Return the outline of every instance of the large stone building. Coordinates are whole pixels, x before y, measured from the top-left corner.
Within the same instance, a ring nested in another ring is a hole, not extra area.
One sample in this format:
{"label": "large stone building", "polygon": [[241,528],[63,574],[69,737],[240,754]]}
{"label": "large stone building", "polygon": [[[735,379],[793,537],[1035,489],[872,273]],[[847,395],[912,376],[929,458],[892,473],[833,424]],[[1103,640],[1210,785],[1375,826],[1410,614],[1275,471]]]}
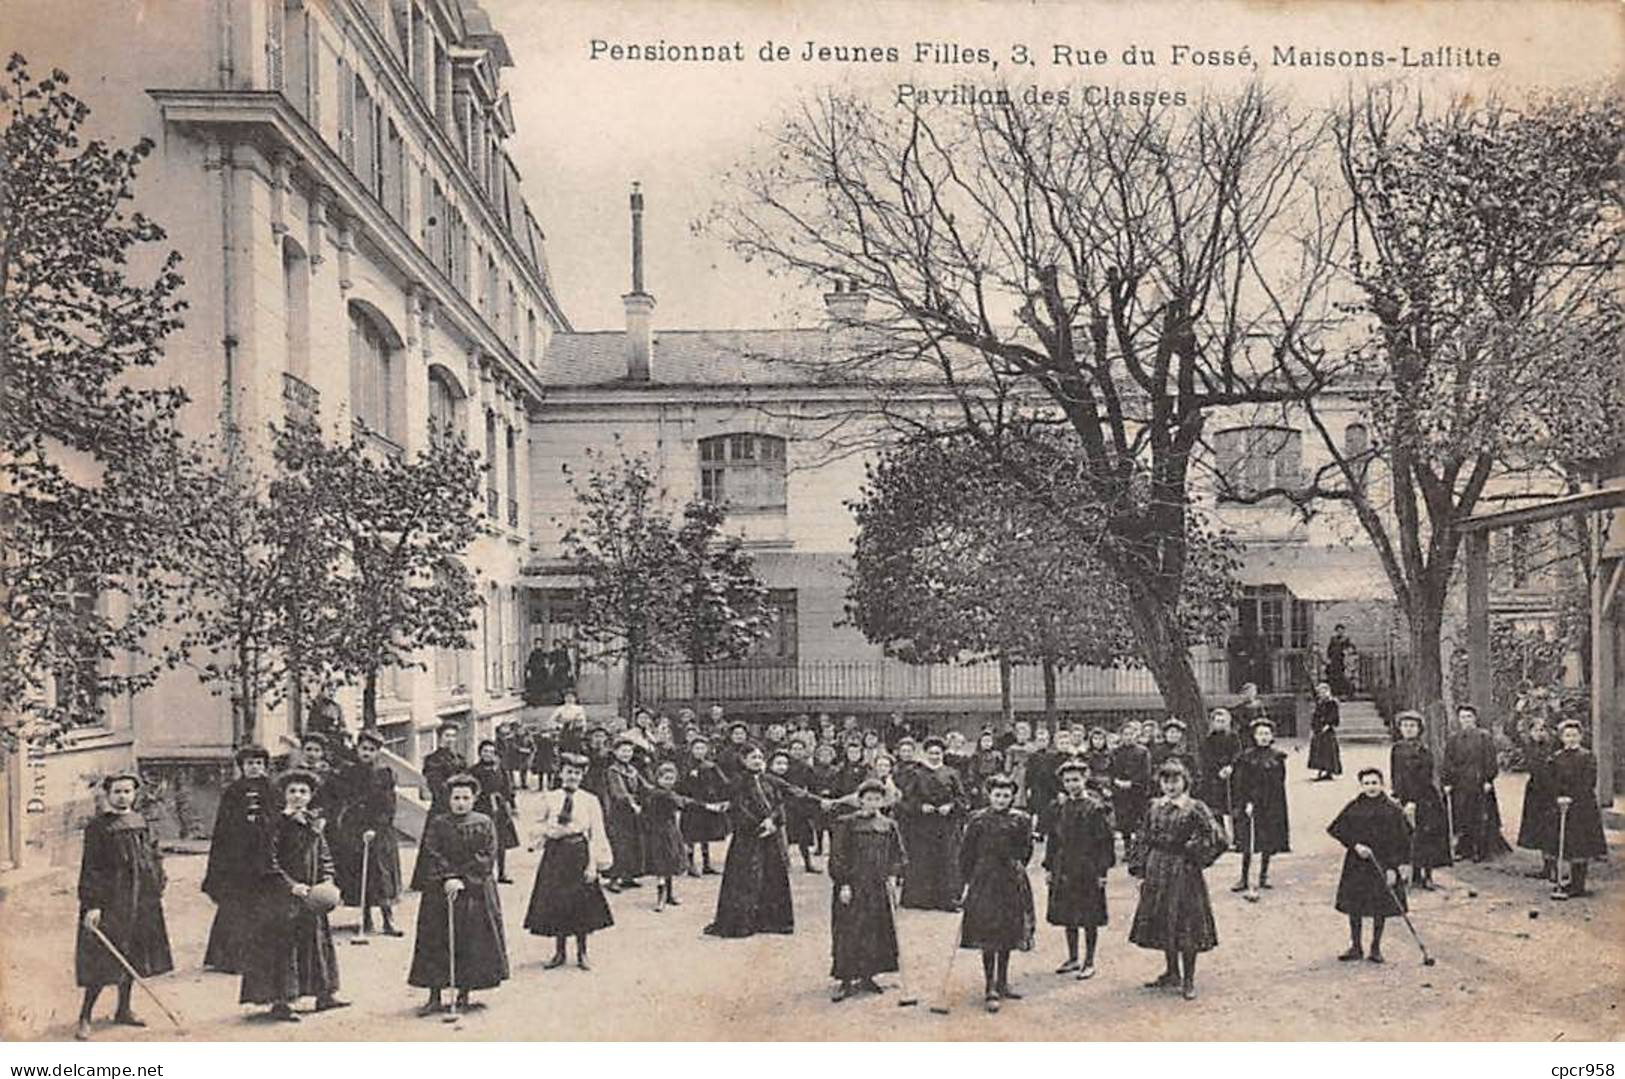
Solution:
{"label": "large stone building", "polygon": [[[252,439],[290,412],[314,413],[331,437],[361,431],[380,453],[415,455],[437,421],[459,427],[488,463],[480,536],[467,555],[482,594],[473,650],[421,656],[425,670],[392,672],[380,687],[381,726],[399,755],[416,761],[438,720],[456,717],[480,733],[519,707],[525,625],[520,568],[531,558],[531,420],[542,397],[539,362],[553,334],[569,327],[550,287],[541,228],[527,207],[507,145],[516,132],[500,77],[513,62],[503,38],[472,0],[213,0],[209,3],[113,4],[26,0],[7,9],[8,38],[38,72],[62,67],[92,111],[92,134],[123,146],[145,135],[158,147],[138,178],[137,205],[167,229],[168,243],[182,254],[188,311],[152,378],[184,384],[192,399],[183,419],[191,433],[204,434],[228,415]],[[229,759],[234,737],[230,707],[183,670],[133,699],[108,701],[99,720],[72,735],[68,749],[32,758],[10,775],[6,834],[12,860],[47,849],[83,815],[92,796],[83,778],[135,758],[149,774],[187,781]],[[284,707],[261,718],[259,739],[279,750],[299,720]]]}

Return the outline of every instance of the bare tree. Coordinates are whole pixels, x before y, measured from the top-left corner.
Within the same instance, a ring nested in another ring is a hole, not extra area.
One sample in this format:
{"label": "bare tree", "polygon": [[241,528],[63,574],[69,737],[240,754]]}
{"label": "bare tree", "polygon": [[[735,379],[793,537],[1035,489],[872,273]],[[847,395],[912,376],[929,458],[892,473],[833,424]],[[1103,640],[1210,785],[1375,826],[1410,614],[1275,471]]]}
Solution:
{"label": "bare tree", "polygon": [[1194,571],[1187,538],[1208,528],[1192,500],[1205,422],[1215,410],[1298,402],[1333,377],[1313,348],[1340,220],[1321,200],[1324,130],[1319,120],[1295,117],[1258,88],[1169,110],[1075,109],[1024,104],[1014,91],[995,104],[948,110],[875,107],[854,97],[823,97],[784,123],[761,161],[738,169],[713,220],[742,255],[802,279],[850,281],[875,307],[832,359],[840,378],[868,378],[870,407],[892,427],[913,435],[966,436],[994,452],[1018,417],[1036,407],[1076,435],[1076,466],[1058,477],[1003,459],[1007,475],[1064,521],[1079,504],[1099,508],[1106,522],[1099,556],[1122,584],[1139,657],[1152,672],[1170,709],[1191,717],[1205,712],[1179,610]]}

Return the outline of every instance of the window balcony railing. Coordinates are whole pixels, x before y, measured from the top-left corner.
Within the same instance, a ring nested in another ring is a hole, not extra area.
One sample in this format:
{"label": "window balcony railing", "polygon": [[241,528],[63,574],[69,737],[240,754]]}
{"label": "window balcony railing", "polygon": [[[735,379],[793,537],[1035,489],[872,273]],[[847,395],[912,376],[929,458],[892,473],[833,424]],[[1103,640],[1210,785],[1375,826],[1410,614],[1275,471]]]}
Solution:
{"label": "window balcony railing", "polygon": [[291,373],[283,372],[283,395],[286,414],[291,419],[306,421],[313,420],[319,410],[320,400],[319,391]]}

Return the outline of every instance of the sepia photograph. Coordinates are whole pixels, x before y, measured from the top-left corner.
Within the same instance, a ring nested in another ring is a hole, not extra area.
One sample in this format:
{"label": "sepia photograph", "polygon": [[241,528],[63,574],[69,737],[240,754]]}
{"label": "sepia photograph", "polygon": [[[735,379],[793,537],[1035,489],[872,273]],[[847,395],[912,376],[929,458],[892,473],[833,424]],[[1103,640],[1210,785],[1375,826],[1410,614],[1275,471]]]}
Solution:
{"label": "sepia photograph", "polygon": [[[536,1066],[492,1043],[1299,1043],[1439,1043],[1509,1043],[1605,1043],[1530,1074],[1606,1079],[1625,1028],[1625,16],[1607,0],[1258,3],[1254,0],[8,0],[0,17],[0,438],[0,1038],[17,1061],[82,1042],[143,1051],[241,1042],[198,1074],[268,1073],[306,1042],[375,1045],[324,1067],[413,1067],[413,1053],[464,1044],[463,1067]],[[826,1061],[782,1046],[722,1059],[753,1070]],[[1314,1068],[1302,1050],[1238,1075]]]}

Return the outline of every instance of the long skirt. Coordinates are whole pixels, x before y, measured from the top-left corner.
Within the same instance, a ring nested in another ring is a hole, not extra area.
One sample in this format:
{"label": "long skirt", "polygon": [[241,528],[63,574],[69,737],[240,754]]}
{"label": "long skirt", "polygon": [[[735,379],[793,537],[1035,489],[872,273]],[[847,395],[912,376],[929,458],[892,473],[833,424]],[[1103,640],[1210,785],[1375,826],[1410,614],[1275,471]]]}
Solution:
{"label": "long skirt", "polygon": [[643,831],[643,872],[656,877],[667,877],[682,874],[687,868],[687,855],[678,822],[669,818],[662,820],[653,819],[650,813],[646,812],[640,821]]}
{"label": "long skirt", "polygon": [[831,928],[832,932],[832,977],[843,980],[864,978],[899,970],[899,955],[895,924],[886,882],[881,879],[853,883],[851,903],[842,904],[839,899],[839,886],[832,886]]}
{"label": "long skirt", "polygon": [[725,839],[729,833],[725,814],[709,810],[699,806],[691,806],[683,809],[680,816],[680,825],[684,843],[700,843],[715,842]]}
{"label": "long skirt", "polygon": [[1511,848],[1502,834],[1502,822],[1495,790],[1484,791],[1480,785],[1465,784],[1456,786],[1451,793],[1451,806],[1459,856],[1477,861],[1481,861],[1509,852]]}
{"label": "long skirt", "polygon": [[305,996],[332,996],[339,989],[339,972],[327,915],[311,911],[281,895],[268,898],[263,904],[258,921],[258,935],[243,972],[239,1002],[261,1004],[285,1002]]}
{"label": "long skirt", "polygon": [[917,819],[909,830],[908,864],[905,868],[900,905],[908,909],[951,910],[957,908],[962,888],[959,870],[959,824],[955,821],[927,818]]}
{"label": "long skirt", "polygon": [[1178,853],[1153,848],[1149,854],[1129,938],[1136,946],[1159,951],[1201,952],[1215,949],[1218,940],[1209,896],[1201,868]]}
{"label": "long skirt", "polygon": [[219,900],[207,941],[204,963],[206,969],[229,974],[240,974],[244,970],[249,950],[254,946],[256,901],[250,897],[230,897]]}
{"label": "long skirt", "polygon": [[1447,823],[1443,800],[1437,789],[1429,787],[1425,789],[1416,801],[1416,816],[1412,840],[1411,865],[1418,869],[1429,869],[1452,864]]}
{"label": "long skirt", "polygon": [[789,934],[795,929],[789,881],[787,855],[781,832],[766,836],[736,835],[729,845],[714,918],[704,931],[710,935],[724,937],[744,937],[759,933]]}
{"label": "long skirt", "polygon": [[1392,894],[1387,886],[1387,874],[1373,861],[1361,858],[1349,851],[1345,855],[1335,899],[1335,909],[1345,914],[1384,917],[1397,916],[1407,909],[1403,880],[1393,885]]}
{"label": "long skirt", "polygon": [[961,922],[960,947],[972,949],[1027,950],[1032,948],[1036,918],[1032,889],[1024,868],[1011,865],[977,873],[969,883]]}
{"label": "long skirt", "polygon": [[[471,884],[455,900],[455,986],[459,989],[488,989],[507,979],[510,973],[498,891],[494,882],[488,879]],[[420,903],[408,984],[418,988],[441,989],[452,985],[449,967],[448,901],[443,889],[431,888],[424,892]]]}
{"label": "long skirt", "polygon": [[599,883],[585,879],[589,855],[585,836],[576,836],[546,841],[523,926],[532,934],[547,936],[566,936],[591,933],[614,925],[613,918]]}
{"label": "long skirt", "polygon": [[1326,727],[1315,732],[1312,736],[1309,749],[1308,769],[1340,776],[1342,769],[1340,747],[1336,731],[1332,728]]}
{"label": "long skirt", "polygon": [[1068,927],[1099,927],[1107,924],[1107,905],[1105,889],[1098,877],[1088,874],[1074,876],[1054,873],[1048,890],[1046,920],[1049,925]]}
{"label": "long skirt", "polygon": [[1607,852],[1606,841],[1601,819],[1600,808],[1593,798],[1582,797],[1570,804],[1566,821],[1559,827],[1560,810],[1554,812],[1546,853],[1557,857],[1560,832],[1563,846],[1562,856],[1565,861],[1585,860],[1605,857]]}
{"label": "long skirt", "polygon": [[366,867],[365,904],[369,906],[390,905],[400,894],[401,868],[398,836],[392,827],[378,832],[370,843],[363,844],[358,834],[335,844],[334,855],[337,866],[337,879],[344,907],[362,906],[361,885],[362,856],[365,847]]}

